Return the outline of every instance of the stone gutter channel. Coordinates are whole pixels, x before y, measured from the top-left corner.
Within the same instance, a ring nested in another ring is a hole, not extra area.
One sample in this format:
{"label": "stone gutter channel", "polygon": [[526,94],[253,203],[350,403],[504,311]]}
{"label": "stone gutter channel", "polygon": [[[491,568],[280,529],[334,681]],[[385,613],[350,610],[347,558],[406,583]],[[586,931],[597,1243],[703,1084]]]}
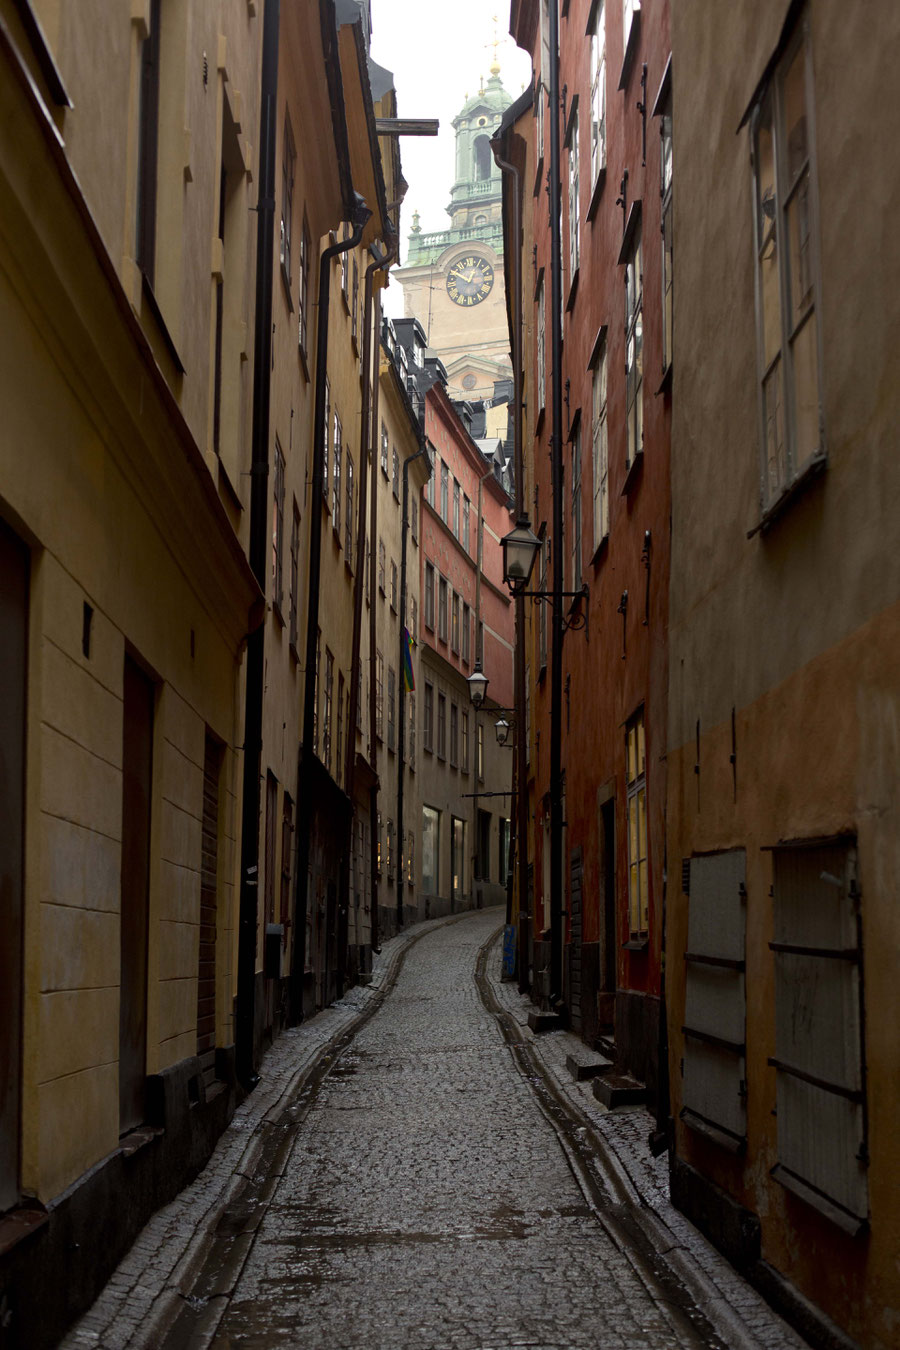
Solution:
{"label": "stone gutter channel", "polygon": [[[147,1224],[93,1306],[62,1340],[60,1350],[159,1350],[203,1350],[212,1343],[289,1158],[297,1134],[320,1088],[362,1026],[377,1012],[393,988],[409,949],[435,928],[470,918],[469,912],[417,924],[384,944],[373,964],[371,984],[353,988],[335,1004],[280,1037],[264,1058],[258,1089],[240,1105],[201,1175]],[[644,1108],[608,1112],[565,1069],[566,1055],[585,1047],[571,1032],[532,1033],[526,1023],[531,1001],[500,979],[499,927],[479,950],[474,977],[483,1005],[495,1019],[517,1067],[530,1084],[592,1212],[681,1331],[709,1350],[791,1350],[805,1345],[669,1202],[665,1159],[652,1159],[646,1143],[653,1123]]]}

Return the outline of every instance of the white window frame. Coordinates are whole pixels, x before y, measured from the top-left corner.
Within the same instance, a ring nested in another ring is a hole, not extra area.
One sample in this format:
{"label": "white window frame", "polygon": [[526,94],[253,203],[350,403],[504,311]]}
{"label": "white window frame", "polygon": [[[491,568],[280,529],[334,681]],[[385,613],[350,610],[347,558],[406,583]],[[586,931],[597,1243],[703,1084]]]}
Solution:
{"label": "white window frame", "polygon": [[629,940],[643,942],[649,935],[649,862],[647,832],[646,736],[643,707],[626,724],[626,796]]}
{"label": "white window frame", "polygon": [[607,73],[605,31],[605,0],[598,0],[596,7],[591,35],[591,184],[592,194],[597,185],[600,172],[606,168],[606,93]]}
{"label": "white window frame", "polygon": [[625,263],[625,330],[626,384],[626,471],[630,469],[643,452],[643,325],[642,222],[638,222],[628,258]]}
{"label": "white window frame", "polygon": [[593,544],[595,553],[608,536],[610,508],[609,487],[608,402],[607,386],[608,382],[607,348],[604,340],[592,375],[592,466],[593,488]]}

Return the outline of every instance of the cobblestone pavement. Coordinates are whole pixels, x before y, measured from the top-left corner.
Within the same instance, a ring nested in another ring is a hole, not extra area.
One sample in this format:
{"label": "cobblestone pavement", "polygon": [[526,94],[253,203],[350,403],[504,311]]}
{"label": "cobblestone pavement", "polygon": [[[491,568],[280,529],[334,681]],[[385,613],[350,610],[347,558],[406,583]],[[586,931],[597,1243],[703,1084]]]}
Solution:
{"label": "cobblestone pavement", "polygon": [[[110,1350],[307,1346],[322,1348],[555,1347],[797,1347],[803,1345],[668,1203],[664,1165],[647,1156],[645,1112],[607,1113],[565,1074],[566,1034],[531,1038],[524,1025],[528,1003],[497,979],[496,945],[480,990],[472,977],[479,955],[503,916],[496,910],[423,926],[385,946],[374,985],[281,1039],[265,1061],[263,1083],[241,1109],[201,1179],[149,1224],[99,1300],[63,1343],[67,1350],[99,1345]],[[310,1078],[302,1075],[335,1037],[348,1038],[362,1010],[387,987],[402,952],[406,961],[384,1006]],[[589,1134],[604,1156],[598,1165],[579,1160]],[[573,1109],[548,1109],[547,1089]]]}

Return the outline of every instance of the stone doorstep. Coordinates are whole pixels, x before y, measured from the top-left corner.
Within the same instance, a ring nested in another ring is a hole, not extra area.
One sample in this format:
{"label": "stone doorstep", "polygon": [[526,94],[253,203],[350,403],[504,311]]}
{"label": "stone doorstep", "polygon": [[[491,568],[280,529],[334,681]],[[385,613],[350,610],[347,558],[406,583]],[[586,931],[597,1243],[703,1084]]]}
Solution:
{"label": "stone doorstep", "polygon": [[565,1063],[567,1071],[576,1082],[591,1080],[609,1072],[613,1067],[613,1062],[603,1055],[587,1050],[582,1051],[577,1049],[567,1054]]}
{"label": "stone doorstep", "polygon": [[528,1013],[528,1025],[532,1032],[536,1034],[565,1029],[562,1017],[558,1014],[550,1012],[533,1011]]}
{"label": "stone doorstep", "polygon": [[610,1073],[595,1079],[592,1089],[595,1098],[608,1109],[612,1109],[616,1106],[642,1104],[648,1100],[648,1091],[645,1084],[627,1075],[618,1073]]}

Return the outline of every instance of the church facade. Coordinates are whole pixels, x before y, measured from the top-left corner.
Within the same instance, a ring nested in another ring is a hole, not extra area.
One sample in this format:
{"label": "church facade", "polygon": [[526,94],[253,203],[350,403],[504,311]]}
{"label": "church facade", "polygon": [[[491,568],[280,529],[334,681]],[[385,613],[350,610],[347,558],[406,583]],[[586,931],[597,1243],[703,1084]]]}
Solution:
{"label": "church facade", "polygon": [[465,103],[453,122],[456,139],[455,177],[448,209],[452,224],[446,231],[422,232],[417,212],[413,216],[406,265],[393,273],[404,290],[404,313],[422,323],[430,350],[439,355],[447,371],[450,398],[472,400],[492,397],[495,381],[511,377],[503,266],[502,209],[502,181],[489,144],[511,99],[499,79],[499,66],[494,62],[489,80]]}

